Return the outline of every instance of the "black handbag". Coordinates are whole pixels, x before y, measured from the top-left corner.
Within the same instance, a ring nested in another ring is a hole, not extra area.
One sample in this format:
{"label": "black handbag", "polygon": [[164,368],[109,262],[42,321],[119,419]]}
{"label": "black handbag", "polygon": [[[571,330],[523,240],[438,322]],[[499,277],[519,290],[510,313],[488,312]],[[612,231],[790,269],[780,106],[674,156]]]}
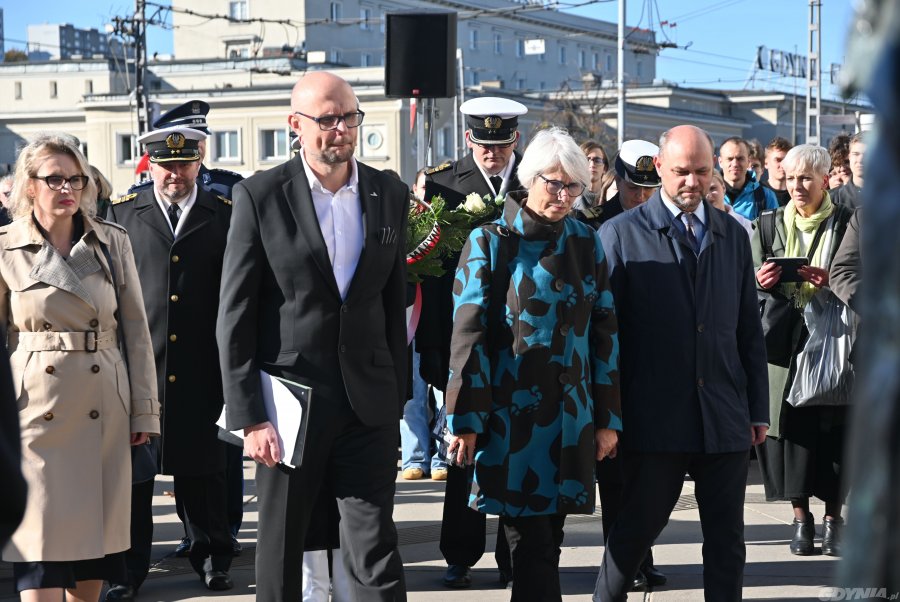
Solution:
{"label": "black handbag", "polygon": [[[766,348],[768,363],[786,368],[790,367],[796,346],[802,335],[803,324],[802,311],[797,307],[792,298],[784,294],[777,285],[769,290],[758,290],[759,308]],[[772,249],[776,226],[776,210],[768,210],[760,214],[759,223],[759,236],[762,249],[764,262],[775,254]],[[809,248],[808,258],[811,259],[829,221],[825,220],[819,227]]]}

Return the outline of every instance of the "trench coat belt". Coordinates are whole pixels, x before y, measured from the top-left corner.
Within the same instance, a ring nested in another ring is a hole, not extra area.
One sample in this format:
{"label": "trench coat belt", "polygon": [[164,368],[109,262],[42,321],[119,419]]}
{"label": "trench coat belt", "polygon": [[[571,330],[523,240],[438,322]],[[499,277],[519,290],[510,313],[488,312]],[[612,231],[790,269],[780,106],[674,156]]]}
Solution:
{"label": "trench coat belt", "polygon": [[84,351],[93,352],[103,349],[117,347],[117,331],[110,331],[92,331],[76,332],[66,331],[62,332],[50,331],[28,332],[9,332],[8,341],[9,351],[21,350],[30,352],[39,351]]}

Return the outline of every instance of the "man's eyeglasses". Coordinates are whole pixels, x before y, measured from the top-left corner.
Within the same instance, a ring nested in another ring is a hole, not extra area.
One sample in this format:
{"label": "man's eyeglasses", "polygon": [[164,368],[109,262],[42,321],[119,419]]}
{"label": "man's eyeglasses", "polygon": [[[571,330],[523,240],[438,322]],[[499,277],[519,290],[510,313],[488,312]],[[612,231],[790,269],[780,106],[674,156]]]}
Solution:
{"label": "man's eyeglasses", "polygon": [[32,176],[32,178],[44,181],[51,190],[58,191],[62,189],[63,185],[67,183],[71,190],[83,190],[89,181],[89,177],[84,175],[78,175],[67,178],[57,175],[51,175],[49,176]]}
{"label": "man's eyeglasses", "polygon": [[601,165],[608,166],[608,160],[601,157],[587,157],[588,161],[593,164],[597,165]]}
{"label": "man's eyeglasses", "polygon": [[316,123],[322,131],[329,131],[337,129],[342,120],[348,129],[360,126],[363,121],[365,113],[359,110],[341,115],[329,115],[318,117],[314,117],[295,110],[294,113],[312,120]]}
{"label": "man's eyeglasses", "polygon": [[537,175],[544,181],[547,192],[553,195],[558,195],[565,189],[570,197],[578,197],[583,193],[586,187],[582,182],[572,182],[568,184],[558,180],[549,180],[541,174]]}

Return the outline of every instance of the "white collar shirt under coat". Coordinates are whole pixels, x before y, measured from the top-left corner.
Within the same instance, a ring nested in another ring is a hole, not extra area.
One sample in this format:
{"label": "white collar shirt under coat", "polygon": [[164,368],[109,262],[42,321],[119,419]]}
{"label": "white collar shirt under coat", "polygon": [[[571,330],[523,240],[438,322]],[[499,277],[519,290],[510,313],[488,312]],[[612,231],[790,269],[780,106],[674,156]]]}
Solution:
{"label": "white collar shirt under coat", "polygon": [[[172,203],[162,198],[154,184],[153,189],[155,198],[164,216],[166,223],[173,232],[173,237],[177,238],[181,231],[182,231],[188,215],[196,200],[198,192],[198,185],[195,183],[191,191],[187,196],[176,203]],[[179,209],[179,216],[176,228],[172,228],[171,222],[167,212],[169,206],[175,204]]]}
{"label": "white collar shirt under coat", "polygon": [[334,193],[324,188],[307,163],[302,150],[301,158],[308,182],[315,210],[341,297],[345,300],[363,248],[364,232],[362,209],[359,193],[357,164],[355,158],[351,158],[350,163],[351,170],[350,177],[346,184]]}

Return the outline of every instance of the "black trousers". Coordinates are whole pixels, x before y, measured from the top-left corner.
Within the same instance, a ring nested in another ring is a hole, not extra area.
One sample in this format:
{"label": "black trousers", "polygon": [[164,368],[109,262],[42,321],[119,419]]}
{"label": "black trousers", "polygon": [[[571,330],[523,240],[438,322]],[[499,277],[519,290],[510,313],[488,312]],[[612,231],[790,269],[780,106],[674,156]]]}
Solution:
{"label": "black trousers", "polygon": [[[601,515],[604,542],[605,546],[613,526],[623,507],[625,480],[623,462],[624,453],[621,449],[613,459],[608,457],[601,461],[596,462],[596,476],[602,514]],[[652,548],[648,553],[641,565],[641,569],[653,565]]]}
{"label": "black trousers", "polygon": [[340,515],[340,546],[354,598],[358,601],[400,602],[406,600],[402,561],[399,554],[396,529],[392,518],[395,489],[397,445],[399,438],[399,421],[380,427],[366,426],[359,421],[346,399],[328,399],[320,396],[316,401],[316,411],[311,413],[302,467],[292,469],[280,464],[272,468],[257,465],[256,481],[258,496],[258,540],[256,558],[256,595],[259,602],[295,602],[301,599],[302,583],[302,559],[306,534],[311,520],[322,520],[312,514],[321,486],[327,477],[337,501]]}
{"label": "black trousers", "polygon": [[[231,535],[235,538],[239,533],[243,517],[243,494],[244,490],[243,469],[243,449],[235,445],[223,444],[225,456],[225,471],[227,518]],[[176,513],[184,526],[185,537],[187,535],[187,527],[185,523],[184,509],[182,501],[176,495]]]}
{"label": "black trousers", "polygon": [[[448,466],[448,477],[446,484],[440,539],[440,550],[448,565],[474,566],[484,554],[486,535],[486,515],[472,509],[468,506],[470,487],[468,474],[470,469]],[[504,530],[505,517],[501,517],[496,541],[495,556],[497,567],[508,575],[512,575],[512,564],[510,550]]]}
{"label": "black trousers", "polygon": [[[215,474],[189,477],[174,476],[175,497],[182,501],[184,515],[182,519],[192,543],[189,557],[193,568],[201,577],[209,570],[228,571],[232,560],[231,538],[228,529],[224,495],[224,473]],[[154,485],[153,479],[132,485],[131,528],[131,547],[125,554],[128,577],[128,583],[111,583],[111,585],[129,585],[138,590],[149,572],[151,558],[153,527],[152,500]]]}
{"label": "black trousers", "polygon": [[516,518],[504,517],[504,530],[512,558],[513,574],[513,586],[511,602],[557,602],[561,600],[561,591],[559,577],[559,561],[564,534],[563,529],[566,515],[542,515]]}
{"label": "black trousers", "polygon": [[194,476],[174,476],[174,488],[176,499],[182,499],[184,514],[184,522],[191,545],[188,557],[194,570],[202,577],[209,571],[227,571],[230,567],[233,557],[231,538],[227,515],[225,475],[224,471],[208,475]]}
{"label": "black trousers", "polygon": [[139,589],[148,575],[151,558],[153,529],[152,500],[155,481],[151,480],[132,484],[131,515],[130,535],[131,539],[131,547],[125,554],[128,582],[118,585],[131,585],[135,590]]}
{"label": "black trousers", "polygon": [[594,602],[624,602],[634,577],[649,548],[665,526],[682,490],[685,472],[693,478],[704,541],[702,549],[704,573],[704,594],[707,601],[740,601],[745,557],[743,506],[749,462],[749,450],[745,452],[718,454],[641,453],[629,452],[624,460],[625,482],[624,511],[618,518],[608,538],[593,597]]}

